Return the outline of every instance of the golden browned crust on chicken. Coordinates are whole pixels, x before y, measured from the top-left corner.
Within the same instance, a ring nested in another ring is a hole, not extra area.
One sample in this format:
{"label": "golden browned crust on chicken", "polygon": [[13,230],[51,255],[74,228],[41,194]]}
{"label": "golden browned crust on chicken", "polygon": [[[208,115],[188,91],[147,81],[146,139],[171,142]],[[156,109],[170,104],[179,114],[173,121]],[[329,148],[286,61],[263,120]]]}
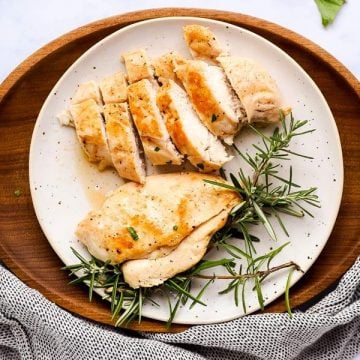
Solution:
{"label": "golden browned crust on chicken", "polygon": [[108,196],[101,209],[90,212],[84,220],[78,225],[76,233],[79,240],[86,245],[91,254],[104,261],[109,260],[114,264],[121,263],[127,260],[147,258],[154,251],[166,246],[170,247],[176,246],[202,224],[226,209],[227,212],[240,201],[239,195],[235,192],[203,182],[207,179],[224,182],[221,177],[195,173],[173,173],[149,176],[145,184],[141,185],[131,182],[122,186]]}
{"label": "golden browned crust on chicken", "polygon": [[154,72],[149,59],[144,49],[137,49],[123,54],[123,58],[127,72],[128,78],[129,83],[131,84],[138,81],[143,79],[147,79],[152,80]]}
{"label": "golden browned crust on chicken", "polygon": [[77,136],[82,147],[90,162],[94,162],[99,163],[99,169],[102,170],[108,166],[112,166],[112,162],[107,142],[103,120],[99,105],[92,99],[88,99],[77,104],[73,104],[70,111],[75,124],[76,132]]}
{"label": "golden browned crust on chicken", "polygon": [[106,122],[106,129],[111,157],[115,168],[121,177],[141,183],[144,183],[146,174],[144,161],[140,153],[140,145],[137,140],[135,131],[128,108],[128,103],[115,103],[113,104],[108,104],[104,106],[104,114]]}
{"label": "golden browned crust on chicken", "polygon": [[214,233],[225,225],[229,211],[224,209],[217,215],[207,221],[194,230],[190,235],[183,239],[181,243],[174,249],[166,255],[152,259],[147,259],[129,260],[123,264],[122,269],[125,281],[133,288],[144,287],[151,287],[159,285],[170,278],[189,269],[200,261],[204,256],[207,250],[209,242]]}
{"label": "golden browned crust on chicken", "polygon": [[127,101],[127,83],[125,74],[122,72],[118,72],[114,74],[109,76],[108,76],[101,80],[99,87],[101,91],[103,100],[105,104],[112,103],[119,103]]}
{"label": "golden browned crust on chicken", "polygon": [[178,81],[174,69],[177,64],[179,65],[185,62],[185,59],[180,55],[174,51],[164,54],[153,61],[154,70],[155,72],[155,76],[160,85],[161,86],[166,84],[169,80]]}
{"label": "golden browned crust on chicken", "polygon": [[193,57],[197,59],[207,59],[214,60],[222,54],[226,54],[225,50],[221,46],[213,33],[206,27],[199,25],[187,25],[183,27],[184,34],[184,38],[189,49]]}
{"label": "golden browned crust on chicken", "polygon": [[182,164],[182,157],[171,141],[169,134],[167,130],[160,112],[156,104],[156,92],[153,88],[149,80],[142,80],[133,84],[128,87],[128,93],[130,110],[132,115],[141,140],[143,144],[145,153],[153,165],[162,165],[170,163],[177,165]]}
{"label": "golden browned crust on chicken", "polygon": [[184,91],[170,79],[168,84],[162,87],[158,93],[157,98],[157,103],[164,117],[168,131],[175,144],[181,153],[186,156],[191,163],[201,171],[206,172],[210,172],[219,169],[223,164],[232,159],[226,153],[225,149],[218,139],[207,130],[197,117],[190,104]]}

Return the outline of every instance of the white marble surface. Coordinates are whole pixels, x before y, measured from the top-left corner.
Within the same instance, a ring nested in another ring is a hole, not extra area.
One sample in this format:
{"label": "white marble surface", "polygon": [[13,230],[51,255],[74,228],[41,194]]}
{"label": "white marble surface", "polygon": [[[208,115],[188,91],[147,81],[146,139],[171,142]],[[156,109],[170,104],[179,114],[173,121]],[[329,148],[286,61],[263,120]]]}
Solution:
{"label": "white marble surface", "polygon": [[322,27],[319,13],[313,0],[302,1],[294,0],[281,1],[277,0],[220,0],[145,0],[141,1],[117,0],[100,1],[96,0],[13,0],[0,0],[0,32],[2,36],[0,44],[0,81],[4,80],[9,73],[22,61],[33,52],[53,39],[77,27],[102,18],[126,12],[147,8],[170,7],[194,7],[219,9],[244,13],[268,20],[279,24],[303,35],[321,46],[341,61],[356,76],[360,79],[360,26],[358,17],[360,13],[360,0],[349,0],[340,12],[333,25],[326,29]]}

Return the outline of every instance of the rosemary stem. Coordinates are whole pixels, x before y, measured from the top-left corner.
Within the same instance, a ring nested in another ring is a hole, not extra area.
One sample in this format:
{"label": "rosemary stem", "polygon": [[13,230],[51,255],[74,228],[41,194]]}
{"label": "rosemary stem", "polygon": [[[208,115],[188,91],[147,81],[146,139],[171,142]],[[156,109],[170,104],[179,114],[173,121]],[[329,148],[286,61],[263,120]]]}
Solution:
{"label": "rosemary stem", "polygon": [[296,270],[299,271],[304,272],[299,265],[292,261],[285,263],[278,266],[273,267],[267,270],[259,271],[252,273],[245,274],[229,275],[209,275],[197,274],[189,276],[190,277],[194,278],[209,279],[217,280],[244,279],[242,280],[253,278],[266,276],[270,274],[278,271],[282,269],[292,267]]}

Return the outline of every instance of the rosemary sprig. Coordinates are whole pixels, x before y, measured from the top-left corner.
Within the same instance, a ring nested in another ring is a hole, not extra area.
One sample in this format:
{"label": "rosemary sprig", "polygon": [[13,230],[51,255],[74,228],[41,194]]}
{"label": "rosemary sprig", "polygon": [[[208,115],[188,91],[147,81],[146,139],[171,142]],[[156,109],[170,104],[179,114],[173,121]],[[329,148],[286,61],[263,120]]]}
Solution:
{"label": "rosemary sprig", "polygon": [[[257,255],[255,244],[260,240],[249,232],[253,224],[262,224],[272,239],[276,241],[277,237],[269,218],[272,214],[288,238],[289,234],[279,214],[283,213],[297,217],[313,216],[303,205],[320,206],[315,188],[303,189],[293,180],[293,168],[289,166],[289,176],[286,180],[278,174],[279,161],[288,160],[292,156],[312,157],[296,153],[289,149],[289,144],[294,137],[310,133],[315,130],[301,130],[308,121],[295,121],[291,114],[289,124],[286,124],[285,117],[281,113],[281,128],[276,128],[271,136],[267,136],[251,125],[248,126],[261,138],[263,146],[254,145],[255,155],[244,153],[234,146],[236,152],[252,169],[252,175],[245,175],[241,168],[236,175],[228,174],[233,185],[207,180],[203,180],[210,184],[233,190],[241,194],[243,200],[232,209],[227,224],[213,236],[210,245],[216,249],[223,249],[232,257],[215,260],[202,260],[191,269],[168,280],[161,287],[133,289],[125,283],[121,267],[91,257],[88,261],[74,249],[72,249],[80,263],[63,268],[70,271],[70,275],[76,274],[80,276],[70,282],[71,284],[84,283],[89,286],[89,298],[91,302],[94,289],[101,288],[105,293],[104,298],[110,300],[112,318],[117,326],[126,325],[135,318],[141,321],[143,305],[150,301],[157,305],[151,297],[154,292],[161,291],[168,296],[169,308],[169,318],[166,326],[171,325],[181,305],[185,306],[191,299],[190,309],[196,305],[207,306],[202,299],[207,288],[217,280],[230,280],[226,288],[218,293],[223,294],[233,292],[235,305],[239,305],[241,300],[244,313],[246,313],[246,285],[252,281],[261,310],[265,303],[262,288],[263,281],[273,273],[290,268],[285,288],[285,302],[288,313],[292,316],[289,297],[289,290],[291,282],[291,276],[294,271],[302,271],[298,265],[291,261],[276,266],[270,267],[272,261],[290,242],[284,244],[265,254]],[[203,273],[203,271],[219,267],[225,268],[228,274],[224,275]],[[192,291],[192,283],[197,280],[207,280],[196,295]],[[127,228],[134,241],[139,238],[134,228]],[[236,272],[234,259],[245,261]],[[237,244],[228,241],[235,238],[244,240]],[[226,178],[224,170],[221,175]]]}
{"label": "rosemary sprig", "polygon": [[[98,288],[103,289],[105,294],[103,298],[111,300],[111,312],[113,320],[117,318],[115,326],[124,325],[136,316],[141,320],[141,314],[143,305],[149,298],[150,293],[149,289],[134,289],[128,286],[125,282],[121,270],[118,266],[110,264],[110,262],[104,262],[93,257],[88,261],[73,248],[71,248],[76,257],[80,260],[80,263],[74,265],[66,266],[62,269],[70,271],[70,275],[74,275],[80,272],[81,276],[70,282],[70,284],[85,283],[89,288],[89,301],[92,301],[93,293],[93,289]],[[122,307],[126,307],[125,311]]]}
{"label": "rosemary sprig", "polygon": [[[230,174],[232,185],[222,183],[214,181],[204,180],[206,182],[213,185],[236,191],[241,195],[243,200],[233,208],[227,224],[212,238],[217,247],[223,249],[236,258],[245,258],[248,265],[246,274],[231,275],[233,280],[225,290],[225,294],[233,289],[235,293],[235,303],[237,304],[237,295],[239,287],[242,286],[242,299],[244,312],[246,312],[245,297],[245,284],[248,279],[253,279],[259,305],[263,309],[264,303],[261,286],[262,282],[270,273],[262,274],[260,268],[267,260],[267,271],[271,261],[288,243],[265,255],[255,258],[256,251],[249,230],[251,224],[263,224],[267,232],[273,240],[277,240],[277,236],[269,219],[273,215],[288,238],[289,234],[280,215],[282,213],[302,218],[305,214],[313,216],[301,203],[303,203],[320,208],[318,197],[315,193],[317,188],[302,189],[293,180],[293,170],[291,165],[289,169],[289,178],[285,179],[278,174],[279,161],[289,160],[290,155],[301,156],[308,159],[312,157],[289,150],[290,142],[294,137],[311,133],[315,130],[301,130],[309,122],[294,120],[291,113],[288,126],[281,112],[281,127],[276,127],[272,135],[268,136],[249,124],[250,128],[260,137],[264,146],[253,145],[255,155],[241,152],[234,144],[235,151],[253,170],[252,176],[245,175],[241,168],[237,175]],[[286,286],[285,302],[290,316],[289,293],[290,280],[292,271],[301,269],[293,263]],[[244,248],[242,249],[226,242],[236,234],[238,238],[244,238]],[[279,186],[271,183],[281,182]]]}
{"label": "rosemary sprig", "polygon": [[[241,168],[237,175],[229,174],[233,185],[231,185],[209,180],[203,180],[210,184],[236,191],[243,197],[243,201],[233,209],[227,228],[223,229],[222,233],[232,234],[234,228],[243,232],[244,226],[239,228],[239,224],[245,225],[249,223],[255,224],[262,223],[273,240],[278,240],[275,232],[266,212],[274,215],[287,237],[288,233],[279,213],[285,213],[294,216],[301,217],[305,215],[313,216],[300,202],[320,208],[318,197],[315,193],[316,188],[302,189],[293,180],[293,171],[291,165],[289,169],[289,178],[285,179],[279,176],[279,163],[274,163],[274,160],[279,161],[289,160],[290,155],[301,156],[307,158],[312,158],[289,150],[290,142],[294,137],[311,133],[316,130],[301,130],[309,121],[296,121],[290,113],[290,121],[287,125],[283,114],[281,112],[281,128],[276,127],[272,135],[268,136],[249,124],[250,128],[261,137],[264,146],[252,145],[256,151],[255,155],[241,152],[234,144],[234,148],[239,155],[253,170],[252,176],[245,175]],[[271,178],[283,184],[272,187],[270,183]],[[264,178],[264,183],[260,182]],[[296,191],[291,190],[296,187]]]}

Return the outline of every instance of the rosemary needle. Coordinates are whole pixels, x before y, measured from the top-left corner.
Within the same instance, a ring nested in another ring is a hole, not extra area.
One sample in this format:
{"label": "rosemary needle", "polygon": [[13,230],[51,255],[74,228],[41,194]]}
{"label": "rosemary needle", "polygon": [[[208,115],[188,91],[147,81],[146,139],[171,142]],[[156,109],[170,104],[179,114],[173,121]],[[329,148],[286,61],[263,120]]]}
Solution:
{"label": "rosemary needle", "polygon": [[293,314],[291,309],[289,292],[290,288],[291,280],[292,275],[295,269],[294,267],[290,269],[287,279],[285,290],[285,303],[287,311],[290,317],[291,319],[293,315]]}

